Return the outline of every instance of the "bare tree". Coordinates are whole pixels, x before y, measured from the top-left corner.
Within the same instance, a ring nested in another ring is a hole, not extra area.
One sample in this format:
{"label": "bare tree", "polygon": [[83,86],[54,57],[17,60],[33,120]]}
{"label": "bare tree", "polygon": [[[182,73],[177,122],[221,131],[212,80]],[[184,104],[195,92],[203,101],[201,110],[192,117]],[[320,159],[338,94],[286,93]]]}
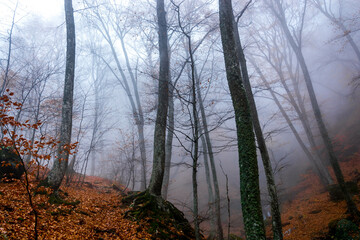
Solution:
{"label": "bare tree", "polygon": [[280,0],[274,0],[269,2],[269,6],[272,12],[275,16],[279,22],[287,39],[293,50],[299,63],[303,73],[306,86],[309,94],[310,100],[317,124],[323,141],[330,159],[330,162],[341,190],[343,194],[346,201],[348,210],[351,216],[355,218],[360,217],[360,214],[346,187],[344,178],[330,138],[321,113],[313,86],[310,74],[304,57],[302,51],[302,41],[301,37],[307,5],[307,0],[303,0],[303,10],[300,23],[300,29],[298,33],[294,36],[291,32],[289,28],[284,8]]}
{"label": "bare tree", "polygon": [[[113,59],[115,61],[116,67],[112,67],[110,62],[104,57],[99,55],[124,90],[130,103],[132,112],[136,126],[137,126],[139,139],[141,158],[142,171],[141,178],[142,179],[140,189],[145,190],[147,183],[146,172],[147,174],[146,165],[146,152],[144,132],[144,115],[141,103],[137,76],[130,60],[128,52],[128,48],[125,42],[126,35],[128,34],[129,30],[125,24],[121,26],[121,14],[123,13],[120,8],[116,3],[99,4],[96,0],[91,3],[85,1],[86,6],[88,7],[92,6],[92,16],[88,16],[89,20],[104,38],[110,48]],[[116,40],[120,40],[121,51],[125,60],[125,69],[120,59],[121,56],[115,44]]]}

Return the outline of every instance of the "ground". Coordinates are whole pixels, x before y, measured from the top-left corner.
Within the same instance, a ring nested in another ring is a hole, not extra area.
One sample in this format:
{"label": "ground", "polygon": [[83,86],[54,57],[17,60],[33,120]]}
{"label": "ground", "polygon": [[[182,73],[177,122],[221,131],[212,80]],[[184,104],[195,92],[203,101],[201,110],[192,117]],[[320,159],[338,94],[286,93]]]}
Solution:
{"label": "ground", "polygon": [[[121,186],[114,186],[112,182],[98,177],[85,177],[85,184],[72,183],[68,186],[61,186],[61,195],[65,200],[59,204],[49,203],[49,195],[43,194],[32,195],[39,217],[38,225],[39,239],[154,239],[153,235],[147,233],[150,228],[149,219],[137,222],[124,218],[125,214],[129,209],[122,201]],[[328,193],[321,185],[317,177],[313,173],[309,172],[303,175],[303,181],[291,189],[294,198],[283,203],[282,208],[282,216],[284,236],[285,240],[305,240],[322,239],[329,231],[328,225],[331,221],[347,217],[345,201],[331,202]],[[9,183],[0,183],[0,239],[32,239],[34,235],[34,214],[30,206],[23,181],[17,180]],[[340,163],[346,180],[356,181],[360,188],[360,155],[356,155]],[[360,209],[360,198],[358,194],[353,198]],[[30,182],[32,187],[36,187],[37,181]],[[267,230],[269,237],[271,234],[269,224]]]}
{"label": "ground", "polygon": [[[282,217],[284,237],[285,240],[304,240],[321,239],[328,233],[329,229],[328,225],[331,221],[346,218],[347,218],[345,201],[335,202],[330,201],[329,194],[320,183],[319,179],[311,172],[303,175],[303,181],[293,188],[291,192],[296,193],[293,199],[284,203],[282,209]],[[355,181],[360,188],[360,155],[356,154],[342,162],[340,162],[346,181]],[[352,197],[360,210],[360,195]],[[271,236],[270,227],[268,227],[267,231],[270,237]]]}
{"label": "ground", "polygon": [[[121,202],[120,191],[113,189],[111,182],[95,177],[86,177],[86,183],[81,186],[74,184],[68,187],[65,186],[61,188],[66,201],[61,204],[49,204],[49,196],[39,194],[34,197],[36,208],[39,213],[39,222],[38,227],[39,235],[39,239],[151,239],[151,235],[146,232],[146,222],[137,223],[124,218],[124,214],[127,210]],[[16,181],[11,183],[0,183],[0,239],[31,239],[34,235],[34,215],[30,207],[29,202],[25,193],[24,185],[21,181]]]}

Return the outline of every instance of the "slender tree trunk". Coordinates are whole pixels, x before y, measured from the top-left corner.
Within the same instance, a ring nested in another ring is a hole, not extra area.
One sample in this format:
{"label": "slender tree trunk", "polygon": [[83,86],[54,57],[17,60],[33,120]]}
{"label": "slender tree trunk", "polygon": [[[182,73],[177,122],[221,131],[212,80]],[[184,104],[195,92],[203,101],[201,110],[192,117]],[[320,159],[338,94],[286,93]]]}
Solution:
{"label": "slender tree trunk", "polygon": [[[206,141],[202,131],[202,128],[199,128],[199,132],[202,145],[204,162],[205,175],[208,192],[208,200],[210,212],[210,232],[208,236],[208,239],[213,240],[211,239],[215,239],[216,235],[215,229],[216,229],[215,221],[215,217],[216,215],[214,209],[214,197],[213,190],[211,182],[212,182],[211,179],[209,165],[208,154],[207,150]],[[199,96],[198,97],[200,100]]]}
{"label": "slender tree trunk", "polygon": [[262,160],[265,172],[267,184],[268,192],[271,200],[270,201],[272,218],[272,222],[273,240],[283,240],[281,217],[280,208],[276,186],[270,159],[266,145],[263,135],[257,111],[256,105],[252,91],[250,81],[248,74],[245,56],[242,47],[237,25],[234,19],[234,32],[237,52],[238,54],[244,85],[251,114],[255,134]]}
{"label": "slender tree trunk", "polygon": [[167,199],[168,193],[169,184],[172,154],[172,145],[174,133],[173,134],[174,128],[174,98],[173,94],[174,90],[174,87],[171,83],[169,87],[169,91],[168,122],[168,128],[166,140],[165,157],[165,167],[163,184],[162,189],[162,195],[164,199]]}
{"label": "slender tree trunk", "polygon": [[224,56],[227,78],[232,101],[234,107],[237,132],[239,157],[240,179],[241,203],[246,235],[248,240],[258,240],[265,239],[265,232],[261,209],[259,183],[259,177],[255,141],[255,137],[253,131],[253,126],[249,106],[243,85],[238,58],[236,50],[236,46],[233,29],[233,14],[231,0],[219,0],[220,29]]}
{"label": "slender tree trunk", "polygon": [[12,37],[13,31],[15,24],[15,19],[18,3],[17,1],[17,3],[13,14],[11,27],[9,33],[8,52],[6,63],[5,71],[3,79],[3,82],[0,91],[0,95],[2,96],[7,86],[8,82],[8,78],[10,67],[11,60],[12,44]]}
{"label": "slender tree trunk", "polygon": [[62,110],[62,116],[60,136],[60,142],[58,148],[58,155],[56,160],[55,158],[54,164],[46,180],[49,185],[55,190],[58,190],[61,184],[67,168],[68,164],[69,151],[65,148],[69,146],[71,141],[72,121],[73,95],[74,82],[75,64],[75,28],[73,10],[72,4],[72,0],[64,0],[65,8],[66,23],[67,35],[67,41],[66,62],[65,77],[64,90]]}
{"label": "slender tree trunk", "polygon": [[256,71],[259,75],[265,86],[269,91],[272,97],[272,98],[278,107],[282,115],[283,116],[294,135],[301,148],[309,160],[314,166],[320,178],[320,180],[325,179],[325,177],[322,169],[318,164],[318,163],[314,158],[312,154],[306,146],[304,142],[301,138],[300,135],[296,129],[288,115],[285,110],[282,106],[275,93],[272,89],[270,85],[261,71],[254,61],[250,58],[249,59],[251,63],[254,67]]}
{"label": "slender tree trunk", "polygon": [[167,118],[168,104],[169,86],[168,88],[169,80],[169,65],[168,40],[167,27],[166,14],[164,6],[164,0],[157,0],[157,11],[159,42],[160,66],[159,76],[158,99],[157,117],[156,118],[154,137],[154,145],[153,166],[151,178],[148,190],[152,194],[159,196],[161,196],[161,192],[164,172],[165,164],[165,141]]}
{"label": "slender tree trunk", "polygon": [[355,218],[360,218],[360,214],[346,187],[344,178],[337,158],[334,151],[333,146],[321,114],[320,108],[318,104],[315,92],[313,87],[311,78],[300,46],[298,46],[293,37],[288,27],[283,9],[281,4],[279,0],[275,0],[276,6],[279,12],[275,12],[274,7],[273,10],[281,25],[285,35],[289,43],[296,55],[298,61],[302,70],[304,76],[305,82],[309,95],[311,104],[319,130],[321,136],[329,156],[331,165],[334,171],[338,183],[346,201],[348,210],[351,216]]}
{"label": "slender tree trunk", "polygon": [[298,81],[294,80],[296,79],[294,75],[291,71],[291,67],[287,64],[288,71],[290,72],[290,76],[292,80],[293,86],[294,84],[295,96],[296,96],[299,108],[299,117],[305,131],[308,140],[310,144],[311,152],[315,155],[314,160],[317,162],[321,169],[321,171],[324,177],[321,178],[323,184],[326,186],[333,184],[333,180],[328,170],[327,165],[328,163],[322,158],[315,142],[315,138],[311,129],[310,124],[309,118],[308,118],[305,106],[300,92],[299,85]]}
{"label": "slender tree trunk", "polygon": [[200,85],[200,80],[197,73],[195,67],[196,86],[200,111],[201,115],[202,122],[202,126],[204,130],[204,132],[206,143],[207,151],[209,155],[211,171],[212,173],[214,187],[215,193],[215,200],[214,204],[216,220],[216,225],[217,239],[221,240],[222,238],[223,240],[223,231],[221,217],[221,209],[219,184],[218,183],[217,174],[214,156],[213,152],[212,145],[208,128],[207,119],[203,102]]}

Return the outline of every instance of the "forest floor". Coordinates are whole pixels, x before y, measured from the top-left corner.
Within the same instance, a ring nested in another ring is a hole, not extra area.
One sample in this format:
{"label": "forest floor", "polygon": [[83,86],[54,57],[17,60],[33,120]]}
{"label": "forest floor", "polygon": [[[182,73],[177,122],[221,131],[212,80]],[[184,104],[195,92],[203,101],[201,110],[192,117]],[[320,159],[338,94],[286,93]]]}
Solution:
{"label": "forest floor", "polygon": [[[49,195],[38,194],[32,197],[38,214],[38,233],[39,239],[152,239],[151,235],[147,233],[148,225],[145,220],[137,223],[124,218],[124,214],[128,209],[121,202],[121,192],[118,187],[114,187],[111,181],[96,177],[86,177],[84,184],[80,185],[73,183],[68,186],[61,186],[64,202],[56,204],[49,203]],[[347,218],[345,201],[335,202],[330,201],[328,192],[322,187],[317,177],[313,173],[308,173],[303,176],[303,181],[290,190],[294,197],[283,204],[282,215],[284,235],[286,240],[304,240],[321,239],[328,231],[328,224],[335,219]],[[34,233],[34,220],[35,216],[29,202],[24,183],[18,180],[10,183],[0,183],[0,239],[33,239]],[[346,180],[356,181],[360,188],[360,156],[359,153],[341,164]],[[360,209],[360,198],[358,194],[354,199]],[[31,187],[35,187],[37,182],[30,182]],[[271,236],[269,224],[266,231]]]}
{"label": "forest floor", "polygon": [[[85,177],[85,184],[81,185],[73,184],[61,187],[63,198],[65,201],[60,204],[50,204],[48,195],[43,195],[39,194],[32,197],[38,213],[38,227],[37,225],[39,239],[151,239],[151,235],[146,232],[147,224],[144,222],[137,223],[124,218],[124,214],[127,210],[121,202],[121,196],[119,190],[114,189],[111,181],[96,177]],[[26,193],[24,183],[18,181],[10,183],[0,183],[0,239],[34,239],[34,215]],[[32,182],[32,186],[38,183]]]}
{"label": "forest floor", "polygon": [[[344,200],[337,202],[330,201],[329,193],[321,184],[318,177],[311,173],[303,174],[303,179],[301,182],[291,189],[291,191],[294,195],[292,199],[283,204],[282,211],[282,219],[284,235],[284,239],[289,240],[302,240],[323,239],[329,230],[328,224],[335,220],[347,218],[346,209],[346,204]],[[341,167],[346,181],[355,181],[360,189],[360,154],[358,153],[346,159],[346,161],[340,162]],[[353,199],[357,205],[358,209],[360,209],[360,195],[355,195]],[[270,227],[269,225],[267,228],[268,235],[271,236]]]}

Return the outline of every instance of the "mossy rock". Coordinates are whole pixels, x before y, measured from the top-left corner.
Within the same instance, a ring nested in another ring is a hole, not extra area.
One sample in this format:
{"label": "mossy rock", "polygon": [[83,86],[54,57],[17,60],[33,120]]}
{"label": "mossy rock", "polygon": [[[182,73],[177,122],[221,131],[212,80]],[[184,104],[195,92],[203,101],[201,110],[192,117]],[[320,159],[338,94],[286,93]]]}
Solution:
{"label": "mossy rock", "polygon": [[230,234],[229,237],[230,240],[244,240],[244,239],[234,234]]}
{"label": "mossy rock", "polygon": [[353,222],[347,219],[337,219],[332,221],[328,224],[329,230],[329,231],[328,235],[326,239],[345,240],[360,240],[360,231],[358,226]]}
{"label": "mossy rock", "polygon": [[[334,184],[329,186],[328,185],[328,189],[331,201],[336,202],[344,200],[344,197],[342,192],[338,184]],[[346,185],[347,189],[351,195],[355,195],[359,194],[359,190],[357,184],[357,183],[349,181],[350,182],[346,182]]]}
{"label": "mossy rock", "polygon": [[[195,233],[189,222],[184,216],[185,215],[172,204],[161,197],[153,195],[146,191],[125,197],[122,201],[123,203],[130,206],[130,209],[125,213],[125,217],[139,222],[141,220],[146,222],[148,231],[152,235],[152,239],[177,239],[182,240],[195,239]],[[203,236],[200,237],[204,240]]]}
{"label": "mossy rock", "polygon": [[0,146],[0,181],[5,179],[9,180],[14,179],[20,179],[24,172],[24,167],[20,157],[16,153],[13,148],[6,147],[2,146]]}
{"label": "mossy rock", "polygon": [[[79,200],[73,201],[68,201],[62,196],[61,195],[59,191],[57,192],[55,192],[49,195],[49,202],[50,204],[63,205],[74,206],[74,207],[80,203],[80,201]],[[62,194],[66,196],[68,194]]]}

